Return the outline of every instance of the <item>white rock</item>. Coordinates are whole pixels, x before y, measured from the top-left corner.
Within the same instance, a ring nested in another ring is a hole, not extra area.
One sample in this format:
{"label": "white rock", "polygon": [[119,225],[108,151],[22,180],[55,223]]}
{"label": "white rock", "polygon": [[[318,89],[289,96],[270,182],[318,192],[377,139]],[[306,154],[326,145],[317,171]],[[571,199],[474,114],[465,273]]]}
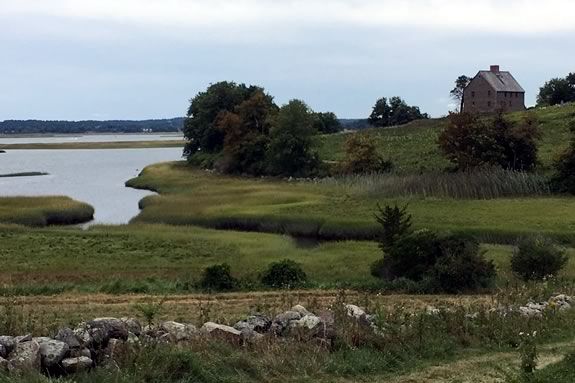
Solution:
{"label": "white rock", "polygon": [[81,356],[82,357],[70,358],[65,359],[61,362],[64,369],[67,373],[74,373],[87,370],[91,368],[94,362],[89,357]]}

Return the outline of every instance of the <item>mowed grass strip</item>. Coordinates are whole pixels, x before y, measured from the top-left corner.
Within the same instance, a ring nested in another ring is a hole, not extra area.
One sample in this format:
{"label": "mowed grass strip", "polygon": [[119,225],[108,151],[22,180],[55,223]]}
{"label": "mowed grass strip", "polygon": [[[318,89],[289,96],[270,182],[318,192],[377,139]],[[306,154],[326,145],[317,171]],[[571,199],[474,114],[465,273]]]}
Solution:
{"label": "mowed grass strip", "polygon": [[93,207],[85,203],[74,200],[68,197],[60,196],[52,196],[48,197],[0,197],[0,223],[9,224],[17,224],[31,226],[66,225],[82,223],[87,222],[93,219],[94,211]]}
{"label": "mowed grass strip", "polygon": [[377,203],[407,205],[417,227],[474,234],[484,241],[499,243],[514,243],[519,236],[541,233],[569,242],[575,241],[575,198],[561,197],[537,197],[507,198],[484,200],[410,197],[404,198],[378,198],[370,194],[347,192],[336,184],[243,178],[219,175],[189,167],[183,162],[156,164],[146,168],[139,177],[128,182],[127,186],[153,190],[162,194],[143,199],[140,204],[143,210],[133,222],[181,225],[198,225],[212,228],[285,233],[329,239],[374,239],[378,229],[373,216]]}

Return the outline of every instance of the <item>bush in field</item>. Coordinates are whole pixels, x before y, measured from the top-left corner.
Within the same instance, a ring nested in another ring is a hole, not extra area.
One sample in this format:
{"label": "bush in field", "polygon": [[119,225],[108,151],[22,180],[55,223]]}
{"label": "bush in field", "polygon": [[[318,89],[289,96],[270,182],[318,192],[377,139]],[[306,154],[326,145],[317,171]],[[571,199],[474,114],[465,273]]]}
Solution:
{"label": "bush in field", "polygon": [[451,293],[456,293],[479,290],[485,288],[491,287],[495,279],[496,271],[493,262],[486,260],[480,249],[479,243],[475,239],[462,236],[447,236],[441,240],[440,244],[441,250],[441,256],[437,260],[432,271],[431,279],[440,291]]}
{"label": "bush in field", "polygon": [[456,293],[475,290],[490,287],[495,279],[496,273],[493,263],[486,260],[480,250],[478,242],[466,236],[450,234],[442,235],[426,230],[420,230],[399,238],[387,252],[384,258],[372,265],[372,275],[391,281],[398,280],[402,278],[418,282],[426,292],[437,292]]}
{"label": "bush in field", "polygon": [[350,134],[345,143],[345,159],[341,165],[340,171],[345,174],[358,174],[381,173],[392,171],[393,164],[389,161],[383,159],[379,153],[377,153],[377,148],[371,139],[367,136],[359,133]]}
{"label": "bush in field", "polygon": [[401,208],[396,205],[393,207],[386,205],[383,209],[378,203],[375,218],[381,227],[379,239],[379,247],[385,252],[392,248],[396,241],[411,231],[412,221],[411,215],[407,213],[407,206]]}
{"label": "bush in field", "polygon": [[216,265],[208,267],[204,270],[200,285],[203,289],[217,291],[226,291],[233,290],[237,285],[237,281],[231,274],[231,269],[229,265],[224,263],[225,264]]}
{"label": "bush in field", "polygon": [[284,260],[279,262],[271,264],[261,277],[261,282],[266,286],[273,288],[294,288],[303,286],[307,281],[307,275],[302,269],[301,265],[291,260]]}
{"label": "bush in field", "polygon": [[532,170],[537,162],[537,142],[540,137],[537,120],[531,115],[527,115],[519,124],[505,118],[503,112],[499,112],[494,118],[486,119],[474,114],[465,113],[451,114],[449,118],[449,125],[440,135],[438,143],[440,148],[446,157],[460,170],[466,170],[474,168],[490,166],[499,166],[506,169],[517,170]]}
{"label": "bush in field", "polygon": [[537,237],[522,241],[517,247],[512,256],[511,261],[511,267],[514,273],[524,280],[542,280],[547,277],[556,275],[564,268],[568,261],[565,250],[558,246],[549,239],[542,237]]}
{"label": "bush in field", "polygon": [[555,190],[562,193],[566,193],[575,194],[575,119],[570,124],[570,129],[572,133],[572,137],[570,146],[556,159],[553,165],[555,171],[551,183]]}

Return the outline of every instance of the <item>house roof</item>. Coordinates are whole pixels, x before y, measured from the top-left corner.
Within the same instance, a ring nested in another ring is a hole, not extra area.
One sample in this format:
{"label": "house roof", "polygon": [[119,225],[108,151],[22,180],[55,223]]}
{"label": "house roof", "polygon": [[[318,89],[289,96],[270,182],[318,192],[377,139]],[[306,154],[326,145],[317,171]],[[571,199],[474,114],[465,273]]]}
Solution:
{"label": "house roof", "polygon": [[510,72],[504,71],[497,72],[489,71],[480,71],[477,76],[481,76],[483,78],[498,92],[518,92],[525,93],[525,91],[520,85]]}

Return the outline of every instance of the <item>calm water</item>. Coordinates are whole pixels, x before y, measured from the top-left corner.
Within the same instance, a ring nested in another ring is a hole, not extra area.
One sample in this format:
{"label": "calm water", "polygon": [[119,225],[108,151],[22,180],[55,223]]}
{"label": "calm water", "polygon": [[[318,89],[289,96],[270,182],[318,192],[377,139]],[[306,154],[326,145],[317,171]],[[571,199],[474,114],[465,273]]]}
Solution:
{"label": "calm water", "polygon": [[159,141],[184,139],[181,134],[176,134],[166,133],[164,134],[134,134],[86,135],[66,135],[19,137],[12,137],[0,136],[0,144],[15,144],[38,143],[59,143],[104,142],[116,142],[139,141]]}
{"label": "calm water", "polygon": [[[49,176],[29,177],[0,178],[0,196],[65,195],[90,204],[95,208],[95,223],[116,224],[124,224],[139,213],[138,204],[140,199],[153,193],[126,188],[124,184],[128,179],[136,177],[145,166],[160,162],[181,160],[182,148],[165,148],[161,149],[80,150],[10,150],[4,154],[0,154],[0,174],[27,172],[47,172]],[[42,142],[47,142],[45,137]]]}

